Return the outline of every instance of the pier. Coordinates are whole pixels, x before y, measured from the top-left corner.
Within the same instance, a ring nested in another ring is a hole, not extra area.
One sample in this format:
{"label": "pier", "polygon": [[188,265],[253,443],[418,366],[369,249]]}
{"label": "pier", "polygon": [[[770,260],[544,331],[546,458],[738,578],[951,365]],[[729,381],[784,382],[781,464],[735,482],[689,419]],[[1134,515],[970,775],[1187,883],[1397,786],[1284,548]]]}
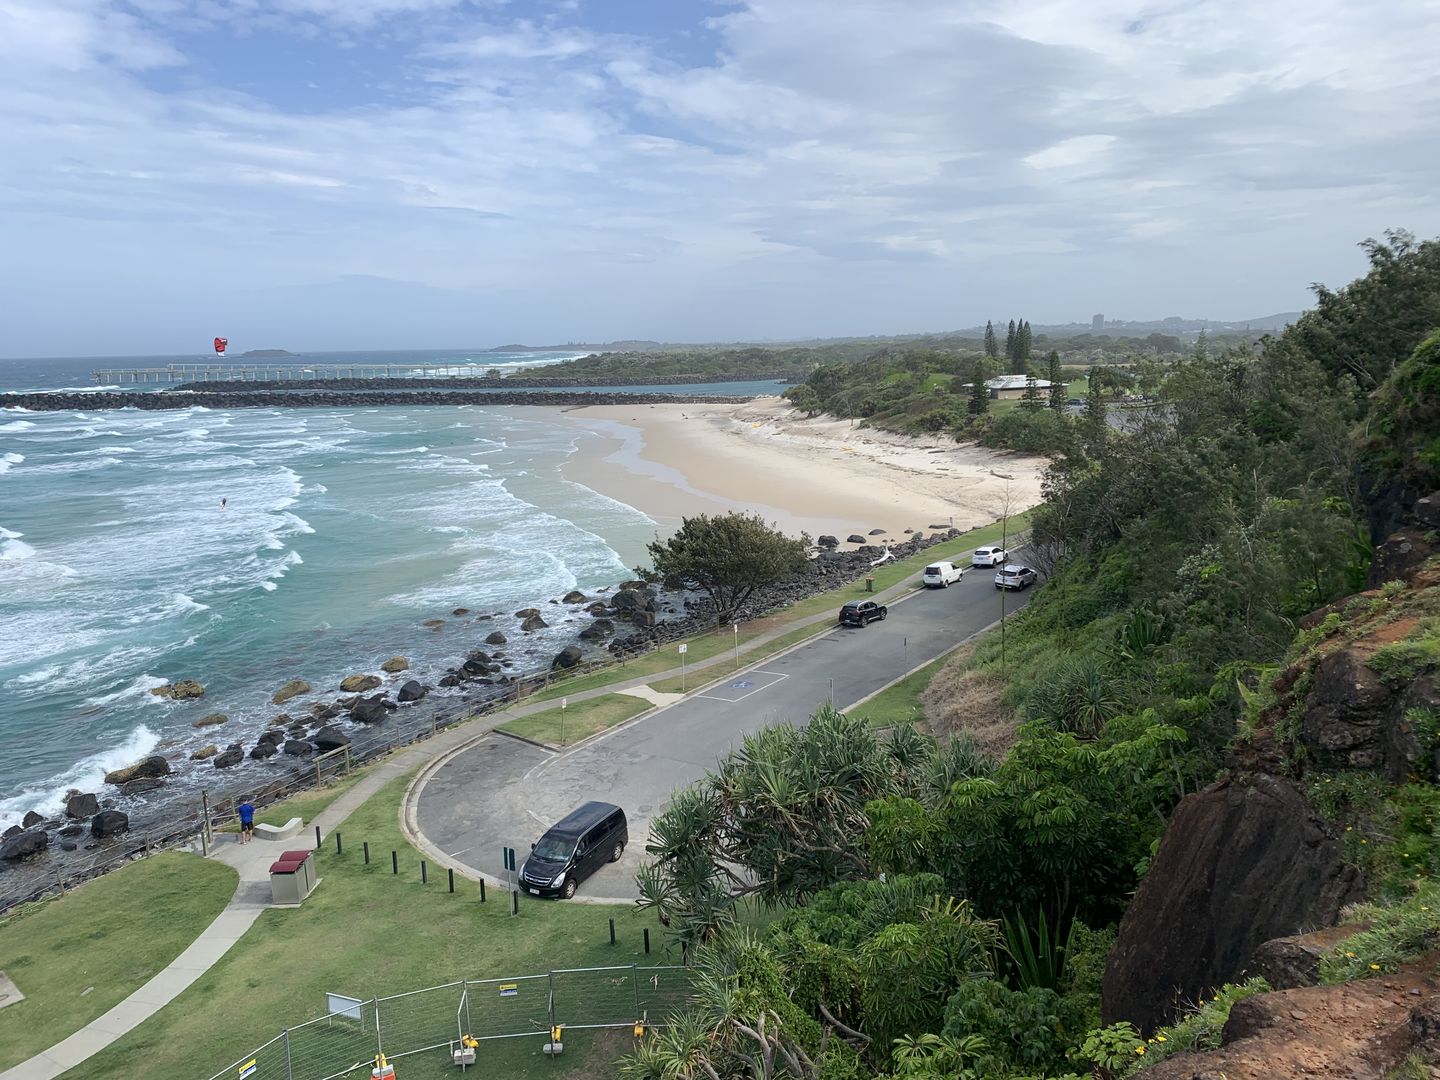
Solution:
{"label": "pier", "polygon": [[183,383],[318,381],[401,378],[411,379],[466,378],[484,379],[497,369],[491,366],[473,363],[457,364],[285,364],[177,363],[162,367],[98,369],[93,372],[96,385],[178,385]]}

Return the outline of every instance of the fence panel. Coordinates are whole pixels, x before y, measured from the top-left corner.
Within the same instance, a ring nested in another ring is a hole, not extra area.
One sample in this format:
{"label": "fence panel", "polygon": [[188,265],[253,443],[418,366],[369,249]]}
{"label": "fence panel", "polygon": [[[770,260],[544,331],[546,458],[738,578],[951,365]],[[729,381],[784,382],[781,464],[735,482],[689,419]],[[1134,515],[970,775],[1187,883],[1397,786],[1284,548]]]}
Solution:
{"label": "fence panel", "polygon": [[547,1033],[551,1025],[549,976],[538,975],[501,979],[471,980],[467,983],[470,1032],[478,1040]]}
{"label": "fence panel", "polygon": [[458,1037],[453,1022],[464,988],[464,983],[451,983],[408,993],[380,998],[377,1003],[380,1043],[387,1057],[397,1057],[445,1046]]}
{"label": "fence panel", "polygon": [[284,1033],[251,1052],[214,1076],[210,1080],[290,1080],[286,1050],[286,1037]]}
{"label": "fence panel", "polygon": [[640,1017],[639,992],[640,971],[634,964],[621,967],[556,970],[551,972],[556,1023],[567,1028],[626,1026],[634,1024]]}
{"label": "fence panel", "polygon": [[354,1014],[334,1013],[289,1029],[287,1033],[291,1075],[291,1080],[324,1080],[343,1075],[363,1066],[368,1069],[377,1052],[376,1011],[374,1002],[362,1002]]}
{"label": "fence panel", "polygon": [[650,1024],[660,1024],[668,1022],[669,1016],[687,1003],[690,994],[694,969],[683,966],[637,968],[637,988],[641,1014],[647,1017]]}

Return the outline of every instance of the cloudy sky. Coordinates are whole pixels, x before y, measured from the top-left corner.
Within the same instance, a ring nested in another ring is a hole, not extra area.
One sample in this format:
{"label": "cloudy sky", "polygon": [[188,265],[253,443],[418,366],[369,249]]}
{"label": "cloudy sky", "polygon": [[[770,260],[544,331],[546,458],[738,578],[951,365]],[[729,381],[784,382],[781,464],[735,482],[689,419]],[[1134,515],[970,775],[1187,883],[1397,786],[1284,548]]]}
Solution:
{"label": "cloudy sky", "polygon": [[219,332],[236,348],[393,348],[613,339],[726,340],[939,330],[1022,314],[1036,323],[1172,315],[1242,318],[1305,306],[1310,281],[1341,284],[1363,270],[1355,242],[1394,226],[1440,234],[1440,78],[1434,58],[1440,0],[1344,0],[754,0],[0,0],[0,356],[192,351]]}

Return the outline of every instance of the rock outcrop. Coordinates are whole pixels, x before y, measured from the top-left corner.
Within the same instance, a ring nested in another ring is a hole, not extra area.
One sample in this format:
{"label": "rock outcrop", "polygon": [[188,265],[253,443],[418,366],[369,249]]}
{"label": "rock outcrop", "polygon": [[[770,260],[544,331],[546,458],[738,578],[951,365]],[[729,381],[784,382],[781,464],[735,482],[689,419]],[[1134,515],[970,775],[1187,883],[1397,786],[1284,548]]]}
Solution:
{"label": "rock outcrop", "polygon": [[10,835],[0,843],[0,861],[17,861],[43,853],[49,847],[49,839],[44,829],[27,829]]}
{"label": "rock outcrop", "polygon": [[102,839],[123,834],[129,829],[129,818],[125,813],[115,810],[103,810],[91,820],[91,835],[97,839]]}
{"label": "rock outcrop", "polygon": [[168,761],[161,755],[151,755],[136,764],[107,773],[105,783],[119,786],[138,779],[158,778],[169,775],[171,771]]}
{"label": "rock outcrop", "polygon": [[361,724],[379,724],[388,719],[389,711],[387,704],[380,695],[358,701],[351,710],[351,719]]}
{"label": "rock outcrop", "polygon": [[344,678],[340,684],[340,690],[349,694],[363,693],[379,687],[382,683],[381,677],[368,674],[355,674]]}
{"label": "rock outcrop", "polygon": [[615,632],[615,625],[611,620],[604,618],[597,618],[588,626],[581,630],[578,636],[581,640],[589,642],[602,641]]}
{"label": "rock outcrop", "polygon": [[198,749],[191,753],[190,760],[195,761],[206,760],[213,757],[219,753],[219,747],[215,744],[210,744],[202,748]]}
{"label": "rock outcrop", "polygon": [[382,671],[388,674],[395,674],[408,670],[410,665],[407,659],[402,656],[395,656],[383,662],[380,666]]}
{"label": "rock outcrop", "polygon": [[224,769],[233,767],[240,764],[244,759],[244,750],[237,745],[233,745],[212,758],[212,765],[217,769]]}
{"label": "rock outcrop", "polygon": [[495,645],[501,645],[506,644],[508,640],[504,634],[497,630],[488,634],[484,640],[486,644]]}
{"label": "rock outcrop", "polygon": [[525,617],[521,625],[521,630],[528,633],[541,629],[547,628],[549,624],[537,613]]}
{"label": "rock outcrop", "polygon": [[408,680],[399,689],[397,693],[397,700],[402,703],[408,703],[418,701],[424,698],[428,692],[425,686],[415,680]]}
{"label": "rock outcrop", "polygon": [[1180,1003],[1194,1001],[1240,975],[1261,943],[1309,927],[1333,924],[1343,904],[1359,898],[1363,890],[1358,873],[1342,860],[1342,846],[1333,829],[1318,818],[1294,783],[1262,773],[1249,778],[1223,781],[1180,801],[1148,872],[1121,923],[1118,937],[1107,963],[1103,983],[1103,1011],[1106,1024],[1126,1019],[1145,1032],[1171,1019]]}
{"label": "rock outcrop", "polygon": [[220,713],[211,713],[193,722],[191,726],[194,728],[199,729],[227,724],[230,721],[228,715]]}
{"label": "rock outcrop", "polygon": [[327,753],[341,748],[350,745],[350,740],[344,731],[333,725],[328,725],[319,730],[311,739],[319,753]]}
{"label": "rock outcrop", "polygon": [[205,695],[205,687],[196,680],[181,680],[174,683],[152,689],[150,693],[155,696],[173,700],[186,700],[198,698]]}
{"label": "rock outcrop", "polygon": [[295,697],[311,692],[311,686],[306,681],[299,679],[294,679],[289,681],[272,695],[271,702],[276,705],[281,705]]}
{"label": "rock outcrop", "polygon": [[583,653],[579,647],[574,645],[568,645],[553,658],[551,665],[552,669],[567,669],[575,667],[583,657]]}
{"label": "rock outcrop", "polygon": [[100,810],[98,796],[94,794],[77,792],[69,796],[66,803],[65,813],[68,818],[75,819],[87,819],[93,817]]}
{"label": "rock outcrop", "polygon": [[44,823],[44,816],[36,811],[32,810],[27,812],[22,819],[21,827],[25,830],[31,829],[40,826]]}

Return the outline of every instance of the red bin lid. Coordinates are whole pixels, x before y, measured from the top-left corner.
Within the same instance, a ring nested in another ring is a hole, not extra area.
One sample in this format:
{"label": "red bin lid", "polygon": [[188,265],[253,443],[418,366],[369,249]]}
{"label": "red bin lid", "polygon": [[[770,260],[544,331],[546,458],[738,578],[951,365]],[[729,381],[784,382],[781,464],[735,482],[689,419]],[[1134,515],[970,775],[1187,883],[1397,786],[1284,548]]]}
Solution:
{"label": "red bin lid", "polygon": [[269,869],[269,873],[294,873],[298,871],[301,865],[299,862],[287,861],[282,859],[272,864]]}
{"label": "red bin lid", "polygon": [[284,860],[291,860],[302,861],[310,856],[313,853],[307,849],[293,849],[282,852],[280,858]]}

